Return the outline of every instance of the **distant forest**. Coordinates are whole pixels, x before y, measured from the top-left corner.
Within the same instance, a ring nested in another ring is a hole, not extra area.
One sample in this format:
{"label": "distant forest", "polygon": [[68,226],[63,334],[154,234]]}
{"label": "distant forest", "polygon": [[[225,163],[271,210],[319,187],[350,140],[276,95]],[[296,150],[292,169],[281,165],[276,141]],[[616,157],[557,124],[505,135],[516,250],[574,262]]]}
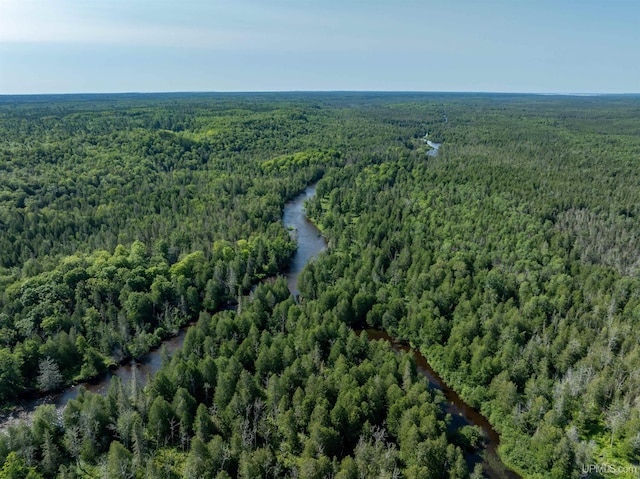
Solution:
{"label": "distant forest", "polygon": [[[105,477],[112,478],[481,478],[488,473],[466,459],[485,442],[479,427],[452,428],[440,392],[429,388],[413,358],[353,330],[377,328],[419,350],[453,390],[489,420],[501,436],[499,454],[504,463],[525,478],[608,477],[588,466],[609,464],[617,477],[637,478],[640,462],[640,98],[631,96],[575,97],[464,94],[293,93],[287,94],[187,94],[0,97],[0,407],[8,412],[23,400],[97,377],[123,361],[139,358],[192,322],[182,349],[165,357],[162,369],[145,387],[113,381],[106,397],[84,391],[58,416],[53,406],[41,406],[30,423],[10,424],[0,435],[0,478]],[[319,183],[305,211],[327,238],[330,247],[302,271],[297,302],[281,277],[297,245],[282,223],[283,206],[313,182]],[[429,156],[425,137],[442,144],[436,156]]]}

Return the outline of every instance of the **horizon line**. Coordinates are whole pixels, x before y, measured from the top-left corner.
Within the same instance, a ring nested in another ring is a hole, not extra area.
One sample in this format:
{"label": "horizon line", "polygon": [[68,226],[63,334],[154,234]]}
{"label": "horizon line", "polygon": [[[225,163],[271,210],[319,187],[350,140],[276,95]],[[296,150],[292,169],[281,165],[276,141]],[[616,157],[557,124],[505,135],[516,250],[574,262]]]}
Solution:
{"label": "horizon line", "polygon": [[116,91],[66,92],[11,93],[0,93],[0,97],[26,97],[49,96],[65,96],[134,95],[176,95],[199,94],[312,94],[322,93],[331,94],[449,94],[509,95],[561,96],[589,97],[606,96],[640,96],[640,91],[636,92],[545,92],[511,91],[435,90],[341,90],[337,89],[317,90],[300,90],[186,90],[164,91]]}

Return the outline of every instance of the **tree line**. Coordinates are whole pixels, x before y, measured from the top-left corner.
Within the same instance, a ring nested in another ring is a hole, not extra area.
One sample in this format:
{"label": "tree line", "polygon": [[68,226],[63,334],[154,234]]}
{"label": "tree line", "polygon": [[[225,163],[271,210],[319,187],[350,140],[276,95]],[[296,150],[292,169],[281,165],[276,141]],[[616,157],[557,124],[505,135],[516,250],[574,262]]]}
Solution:
{"label": "tree line", "polygon": [[325,175],[316,189],[317,195],[307,210],[329,238],[332,249],[302,275],[301,294],[319,301],[334,298],[344,321],[364,321],[418,347],[447,382],[493,423],[502,434],[501,452],[506,461],[527,477],[579,477],[583,464],[606,462],[627,467],[640,462],[640,416],[637,404],[640,392],[637,321],[640,304],[637,262],[638,211],[637,164],[640,151],[640,125],[634,115],[638,100],[629,98],[626,103],[616,99],[585,102],[555,99],[519,100],[511,103],[481,101],[450,106],[440,154],[427,160],[422,151],[406,151],[396,160],[360,168],[354,165]]}
{"label": "tree line", "polygon": [[[482,470],[468,467],[464,455],[483,442],[476,429],[451,430],[438,393],[428,389],[409,356],[397,356],[388,346],[356,336],[350,328],[370,325],[411,343],[464,399],[482,412],[501,433],[500,455],[525,477],[579,477],[581,464],[605,462],[627,467],[640,462],[640,435],[637,319],[640,302],[637,293],[637,164],[640,148],[637,98],[592,99],[494,95],[289,94],[285,95],[210,95],[2,101],[0,111],[0,188],[1,298],[0,399],[7,401],[26,391],[45,391],[94,375],[126,357],[137,357],[191,320],[199,323],[147,387],[115,381],[106,397],[82,392],[59,419],[50,408],[39,409],[31,425],[12,426],[0,439],[1,477],[452,477],[481,477]],[[284,269],[294,247],[279,218],[285,202],[320,177],[315,196],[306,209],[328,238],[329,249],[299,275],[300,303],[293,302],[282,280],[252,288],[257,281]],[[424,134],[444,144],[436,158],[425,155]],[[227,303],[239,303],[239,313],[217,310]]]}

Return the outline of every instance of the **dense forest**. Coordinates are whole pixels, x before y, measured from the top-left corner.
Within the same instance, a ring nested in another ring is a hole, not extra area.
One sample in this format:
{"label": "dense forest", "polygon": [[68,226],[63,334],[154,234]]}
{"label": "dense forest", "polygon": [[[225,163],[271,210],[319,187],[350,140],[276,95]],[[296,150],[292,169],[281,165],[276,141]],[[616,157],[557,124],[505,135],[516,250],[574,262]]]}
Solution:
{"label": "dense forest", "polygon": [[[484,414],[501,434],[500,453],[505,463],[527,478],[578,478],[588,464],[607,464],[629,470],[640,464],[640,247],[638,168],[640,157],[640,99],[632,97],[533,97],[528,95],[362,94],[146,95],[0,98],[0,400],[7,410],[26,396],[45,393],[97,376],[123,360],[140,357],[191,322],[182,350],[166,357],[162,368],[146,387],[114,381],[105,397],[84,391],[58,416],[52,406],[40,407],[29,424],[10,425],[0,437],[1,477],[150,477],[459,478],[483,476],[465,458],[484,441],[476,428],[451,429],[440,392],[429,389],[410,355],[397,355],[388,344],[354,334],[353,328],[374,327],[412,344],[466,401]],[[329,249],[300,274],[298,302],[292,298],[283,280],[260,282],[284,271],[295,246],[281,219],[283,204],[319,178],[317,193],[306,210],[329,240]],[[443,144],[437,156],[429,156],[424,136]]]}
{"label": "dense forest", "polygon": [[502,434],[502,455],[526,477],[573,477],[577,464],[605,463],[636,466],[640,459],[640,307],[638,206],[640,202],[638,163],[640,159],[640,100],[616,99],[553,99],[457,102],[447,105],[448,123],[442,133],[444,143],[437,157],[426,160],[410,150],[396,160],[360,168],[351,166],[326,174],[317,187],[317,198],[308,211],[332,240],[333,250],[306,271],[301,291],[308,297],[337,296],[364,306],[350,316],[411,342],[467,401],[486,415]]}

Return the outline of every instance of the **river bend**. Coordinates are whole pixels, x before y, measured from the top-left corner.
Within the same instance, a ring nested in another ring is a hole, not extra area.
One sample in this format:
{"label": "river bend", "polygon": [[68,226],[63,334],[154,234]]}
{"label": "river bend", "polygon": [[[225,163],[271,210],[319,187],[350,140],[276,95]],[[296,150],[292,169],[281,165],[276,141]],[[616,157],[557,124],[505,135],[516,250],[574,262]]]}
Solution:
{"label": "river bend", "polygon": [[[451,414],[453,428],[469,425],[478,425],[485,434],[485,454],[467,454],[467,461],[471,467],[474,463],[482,462],[484,474],[491,479],[517,479],[521,477],[505,467],[497,456],[497,447],[499,443],[499,435],[482,415],[467,404],[439,377],[422,354],[406,345],[393,339],[385,332],[369,329],[365,331],[370,340],[383,340],[389,342],[394,350],[406,352],[414,356],[419,372],[429,381],[430,387],[441,390],[447,401],[443,406],[445,412]],[[286,275],[288,286],[294,297],[298,295],[298,277],[304,266],[327,247],[326,240],[314,224],[310,222],[304,211],[304,202],[315,195],[315,183],[306,188],[304,192],[285,205],[283,213],[283,223],[297,240],[298,246]],[[118,376],[124,384],[134,378],[143,386],[162,366],[162,354],[160,348],[150,352],[139,360],[120,366],[94,382],[80,384],[88,390],[100,394],[106,394],[112,379]],[[77,397],[79,386],[72,386],[56,394],[52,394],[36,400],[25,400],[12,412],[0,417],[0,431],[5,430],[11,424],[21,420],[29,421],[37,407],[44,404],[53,404],[61,415],[68,401]],[[163,341],[164,349],[170,354],[183,344],[187,327],[176,336]],[[437,153],[439,145],[434,143],[432,152]]]}

